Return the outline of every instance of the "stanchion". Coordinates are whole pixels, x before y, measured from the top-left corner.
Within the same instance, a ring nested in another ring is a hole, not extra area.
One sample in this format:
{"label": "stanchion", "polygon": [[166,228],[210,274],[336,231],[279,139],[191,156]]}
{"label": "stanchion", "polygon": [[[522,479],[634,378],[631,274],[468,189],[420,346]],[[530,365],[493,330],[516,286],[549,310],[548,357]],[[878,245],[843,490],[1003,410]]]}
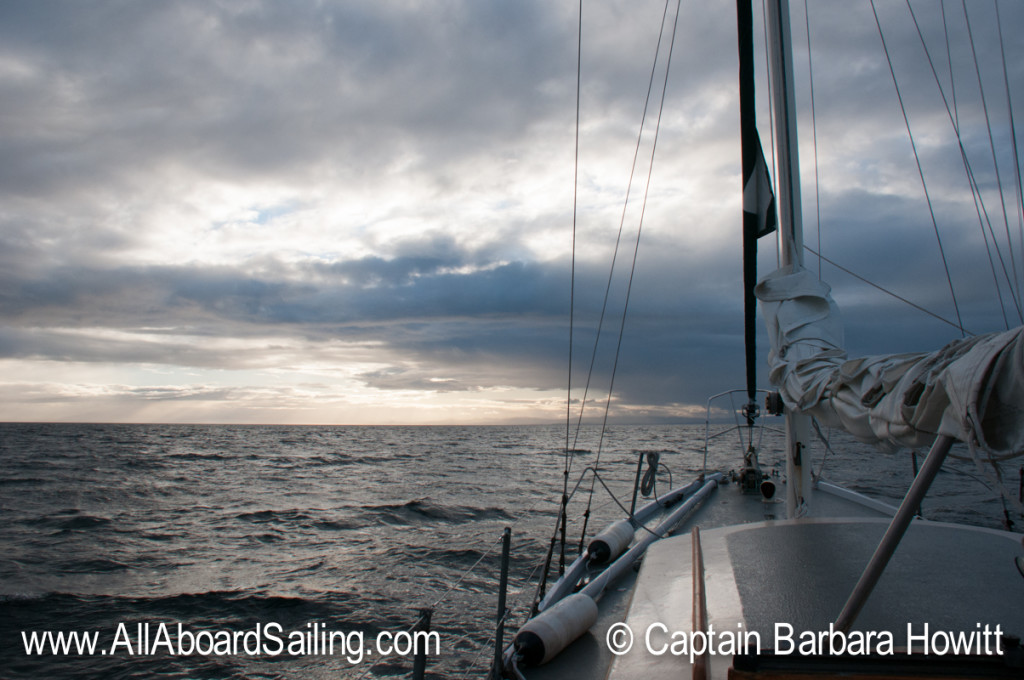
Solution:
{"label": "stanchion", "polygon": [[500,680],[503,673],[502,655],[504,644],[503,638],[505,621],[507,611],[506,602],[510,548],[511,528],[505,527],[502,542],[502,552],[497,615],[497,624],[495,638],[495,650],[491,676],[495,680]]}
{"label": "stanchion", "polygon": [[[413,680],[423,680],[425,675],[426,661],[426,654],[427,644],[421,648],[418,644],[414,658],[413,671],[412,676]],[[429,608],[419,609],[419,618],[414,628],[414,632],[429,632],[433,610]]]}

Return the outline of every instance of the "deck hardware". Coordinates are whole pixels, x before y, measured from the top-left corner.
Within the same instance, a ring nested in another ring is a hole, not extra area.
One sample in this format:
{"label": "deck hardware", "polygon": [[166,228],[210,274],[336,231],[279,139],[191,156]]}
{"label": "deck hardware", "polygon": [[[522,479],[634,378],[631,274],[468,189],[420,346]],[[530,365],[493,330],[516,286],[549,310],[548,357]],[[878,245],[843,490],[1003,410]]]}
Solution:
{"label": "deck hardware", "polygon": [[[629,515],[634,524],[638,524],[634,517],[638,495],[648,498],[654,492],[656,477],[660,462],[660,451],[634,451],[638,456],[637,466]],[[643,465],[645,458],[647,462],[647,471],[643,474]]]}
{"label": "deck hardware", "polygon": [[639,489],[644,456],[642,452],[637,452],[638,456],[637,465],[634,483],[631,505],[629,514],[630,518],[633,518],[635,511],[636,503]]}
{"label": "deck hardware", "polygon": [[741,473],[740,484],[744,492],[752,492],[758,490],[763,477],[759,463],[757,449],[751,444],[748,448],[744,456],[744,467]]}
{"label": "deck hardware", "polygon": [[760,407],[756,401],[750,401],[742,406],[741,413],[746,420],[748,425],[753,425],[755,420],[760,417]]}

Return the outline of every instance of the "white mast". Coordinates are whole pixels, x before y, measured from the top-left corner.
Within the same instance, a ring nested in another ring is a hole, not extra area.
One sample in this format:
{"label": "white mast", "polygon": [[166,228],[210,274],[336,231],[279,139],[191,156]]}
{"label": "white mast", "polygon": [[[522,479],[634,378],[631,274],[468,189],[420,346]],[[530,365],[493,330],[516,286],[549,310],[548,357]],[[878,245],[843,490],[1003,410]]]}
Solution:
{"label": "white mast", "polygon": [[[769,26],[769,63],[775,113],[775,131],[778,142],[777,163],[779,226],[781,238],[781,261],[783,266],[803,267],[803,244],[797,127],[788,0],[768,0],[767,5],[767,18]],[[811,436],[810,417],[787,410],[787,515],[793,517],[803,514],[810,506],[812,483],[810,454],[808,446]]]}

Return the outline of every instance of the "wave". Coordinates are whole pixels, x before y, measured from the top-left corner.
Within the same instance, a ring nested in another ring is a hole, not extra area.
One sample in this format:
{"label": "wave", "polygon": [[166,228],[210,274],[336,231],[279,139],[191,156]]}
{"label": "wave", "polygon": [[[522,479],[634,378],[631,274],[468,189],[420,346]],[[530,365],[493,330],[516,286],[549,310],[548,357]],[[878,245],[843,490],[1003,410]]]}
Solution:
{"label": "wave", "polygon": [[347,522],[339,520],[320,520],[313,523],[313,528],[326,531],[348,531],[361,529],[362,526],[353,522]]}
{"label": "wave", "polygon": [[454,568],[458,571],[475,565],[479,562],[492,563],[497,564],[501,557],[497,552],[483,557],[487,546],[481,546],[481,549],[464,549],[423,546],[398,546],[386,552],[396,556],[413,561],[438,565],[443,565],[447,568]]}
{"label": "wave", "polygon": [[399,504],[388,504],[364,507],[363,512],[369,517],[374,517],[393,524],[415,524],[427,522],[443,522],[453,524],[472,522],[484,520],[510,520],[514,518],[499,507],[481,508],[469,506],[452,506],[438,504],[426,499],[418,499]]}
{"label": "wave", "polygon": [[171,453],[166,456],[169,460],[180,461],[215,461],[219,460],[232,461],[239,457],[239,453],[235,452],[227,453],[212,451],[210,452],[191,452]]}
{"label": "wave", "polygon": [[73,562],[64,563],[64,572],[70,574],[74,573],[85,574],[125,571],[132,569],[131,565],[114,560],[96,558],[98,559],[77,560]]}
{"label": "wave", "polygon": [[[369,524],[380,522],[402,526],[432,523],[459,524],[491,520],[514,520],[512,516],[500,508],[442,504],[423,498],[406,502],[366,506],[334,511],[296,509],[271,509],[243,512],[234,516],[237,521],[268,528],[297,528],[330,532],[361,530]],[[354,513],[354,516],[340,516],[341,512]]]}
{"label": "wave", "polygon": [[324,511],[307,511],[298,509],[268,510],[241,513],[235,516],[237,520],[257,525],[269,525],[273,527],[294,527],[324,531],[343,531],[356,530],[362,528],[362,523],[347,521],[338,517],[324,516]]}
{"label": "wave", "polygon": [[259,511],[242,513],[236,516],[237,519],[257,524],[263,524],[267,523],[278,524],[285,524],[308,521],[312,521],[312,517],[303,511],[295,509],[287,510],[263,510]]}
{"label": "wave", "polygon": [[51,480],[35,477],[22,477],[20,478],[17,477],[13,478],[0,479],[0,486],[32,485],[38,485],[49,484]]}
{"label": "wave", "polygon": [[51,514],[26,520],[28,524],[56,529],[58,533],[79,530],[89,530],[110,525],[112,520],[106,517],[87,514],[76,508],[66,508]]}

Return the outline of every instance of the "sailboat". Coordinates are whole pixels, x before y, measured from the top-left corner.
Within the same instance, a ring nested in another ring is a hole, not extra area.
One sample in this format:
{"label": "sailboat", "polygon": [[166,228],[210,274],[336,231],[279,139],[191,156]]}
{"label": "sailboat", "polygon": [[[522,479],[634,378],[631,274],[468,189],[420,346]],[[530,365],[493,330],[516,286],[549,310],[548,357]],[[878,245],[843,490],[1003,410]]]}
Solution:
{"label": "sailboat", "polygon": [[[495,660],[494,676],[537,678],[731,678],[1024,678],[1024,549],[1019,532],[924,520],[917,513],[925,494],[957,441],[982,468],[1024,453],[1024,328],[965,338],[925,353],[850,359],[843,348],[841,323],[828,286],[805,268],[789,10],[787,0],[767,0],[766,17],[775,127],[777,194],[773,193],[753,116],[752,10],[750,0],[737,0],[743,152],[744,260],[748,355],[747,386],[741,390],[737,429],[747,433],[732,470],[707,471],[598,532],[555,582],[539,591],[533,614]],[[929,453],[899,507],[825,481],[811,472],[819,427],[838,428],[881,449],[929,448]],[[784,474],[773,476],[759,462],[765,455],[754,432],[768,416],[785,420]],[[757,297],[771,346],[768,360],[773,391],[757,390],[752,354]],[[756,281],[756,240],[777,229],[781,237],[779,270]]]}

